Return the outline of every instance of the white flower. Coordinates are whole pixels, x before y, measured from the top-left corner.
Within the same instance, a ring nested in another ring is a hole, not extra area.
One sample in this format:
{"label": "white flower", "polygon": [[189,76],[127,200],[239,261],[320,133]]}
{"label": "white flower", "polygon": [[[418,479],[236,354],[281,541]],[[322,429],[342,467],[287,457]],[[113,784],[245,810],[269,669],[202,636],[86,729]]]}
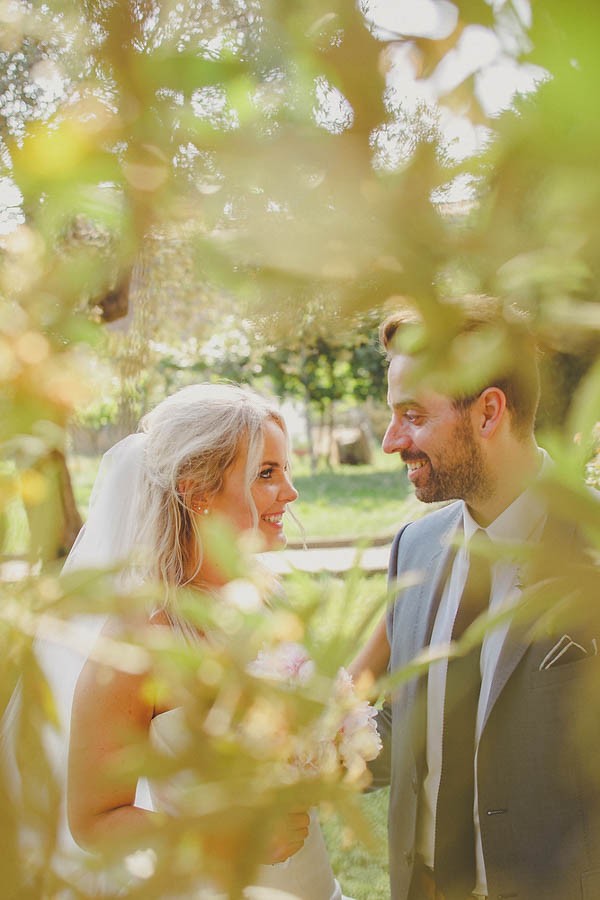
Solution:
{"label": "white flower", "polygon": [[340,669],[336,681],[336,698],[346,709],[339,732],[338,749],[341,760],[351,778],[358,777],[365,771],[367,762],[376,758],[383,746],[376,725],[376,711],[367,701],[361,700],[354,691],[352,679],[346,669]]}
{"label": "white flower", "polygon": [[273,649],[260,651],[256,660],[248,665],[248,671],[256,677],[302,685],[306,684],[314,673],[314,665],[306,650],[301,644],[292,642],[283,642]]}
{"label": "white flower", "polygon": [[340,760],[335,739],[320,738],[313,731],[309,730],[296,740],[292,762],[306,777],[331,777],[337,775],[340,769]]}
{"label": "white flower", "polygon": [[[351,781],[358,780],[365,772],[367,762],[375,759],[383,746],[376,725],[376,710],[366,701],[360,699],[355,691],[352,679],[347,670],[341,668],[336,677],[331,698],[321,715],[299,734],[292,739],[291,763],[306,776],[332,778],[345,771],[345,777]],[[272,649],[261,651],[256,660],[248,666],[248,671],[254,676],[286,683],[291,687],[305,685],[314,674],[314,665],[305,648],[299,643],[285,642]]]}

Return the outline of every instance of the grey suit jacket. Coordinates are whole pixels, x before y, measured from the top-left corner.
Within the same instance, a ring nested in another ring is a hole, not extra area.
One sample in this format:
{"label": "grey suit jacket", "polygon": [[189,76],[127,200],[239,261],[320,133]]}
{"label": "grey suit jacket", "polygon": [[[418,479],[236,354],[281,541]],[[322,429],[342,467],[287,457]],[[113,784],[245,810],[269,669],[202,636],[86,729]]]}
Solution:
{"label": "grey suit jacket", "polygon": [[[600,900],[600,656],[594,655],[592,639],[600,640],[600,616],[596,608],[585,621],[573,622],[568,634],[591,651],[582,659],[541,671],[540,664],[561,634],[549,633],[532,643],[518,625],[511,626],[496,670],[478,750],[478,778],[479,812],[489,897],[529,900]],[[426,678],[415,678],[396,690],[379,720],[386,751],[373,769],[375,786],[391,782],[389,818],[390,868],[393,900],[408,899],[414,863],[418,804],[425,764]],[[452,553],[448,543],[461,521],[462,504],[455,502],[405,527],[395,538],[390,559],[390,577],[416,570],[422,574],[421,583],[403,590],[390,612],[388,625],[392,671],[405,665],[428,644]]]}

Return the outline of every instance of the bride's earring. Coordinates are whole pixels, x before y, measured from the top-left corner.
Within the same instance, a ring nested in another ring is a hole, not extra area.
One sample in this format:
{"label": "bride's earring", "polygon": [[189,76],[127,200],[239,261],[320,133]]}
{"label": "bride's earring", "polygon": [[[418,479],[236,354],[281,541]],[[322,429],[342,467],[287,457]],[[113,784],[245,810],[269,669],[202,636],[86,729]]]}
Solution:
{"label": "bride's earring", "polygon": [[206,516],[209,514],[209,510],[207,507],[203,508],[201,506],[197,506],[199,507],[196,507],[196,511],[200,514]]}

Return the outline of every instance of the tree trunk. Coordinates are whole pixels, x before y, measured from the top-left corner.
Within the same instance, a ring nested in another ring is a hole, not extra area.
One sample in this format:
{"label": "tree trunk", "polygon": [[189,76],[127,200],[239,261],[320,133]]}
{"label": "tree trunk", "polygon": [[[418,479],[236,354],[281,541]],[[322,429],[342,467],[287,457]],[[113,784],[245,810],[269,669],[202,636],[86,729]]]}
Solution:
{"label": "tree trunk", "polygon": [[30,553],[32,558],[47,561],[59,559],[68,554],[83,523],[75,499],[70,475],[64,454],[55,448],[35,464],[34,469],[43,477],[45,485],[45,495],[42,503],[29,505],[26,508],[31,536],[31,544]]}

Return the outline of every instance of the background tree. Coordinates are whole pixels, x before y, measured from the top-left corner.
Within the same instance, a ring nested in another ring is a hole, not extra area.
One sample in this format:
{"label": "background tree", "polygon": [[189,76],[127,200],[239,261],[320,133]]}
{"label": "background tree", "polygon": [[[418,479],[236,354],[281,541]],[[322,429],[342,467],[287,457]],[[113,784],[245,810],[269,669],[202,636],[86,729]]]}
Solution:
{"label": "background tree", "polygon": [[[158,8],[132,3],[86,5],[77,15],[69,5],[37,10],[24,4],[6,8],[10,26],[3,48],[3,157],[7,175],[19,184],[27,226],[11,245],[36,249],[29,253],[8,251],[8,270],[27,260],[8,291],[27,308],[35,295],[74,313],[95,302],[104,319],[125,308],[134,276],[140,280],[138,326],[123,342],[124,419],[134,422],[136,371],[151,358],[142,321],[151,306],[141,299],[153,290],[170,301],[159,327],[167,330],[174,299],[172,284],[148,258],[161,246],[184,239],[194,246],[194,264],[179,280],[197,291],[197,307],[208,310],[208,296],[233,296],[245,317],[269,316],[273,341],[298,330],[298,310],[307,311],[307,299],[324,298],[334,320],[408,294],[422,309],[435,346],[430,363],[457,369],[451,351],[458,312],[443,299],[464,289],[508,295],[528,310],[540,335],[559,353],[576,352],[597,333],[595,216],[598,181],[594,167],[596,138],[591,115],[573,117],[578,101],[592,94],[598,66],[582,32],[594,32],[556,0],[531,15],[525,5],[473,3],[438,4],[438,33],[410,33],[410,22],[377,24],[382,15],[375,2],[356,8],[333,2],[326,13],[315,2],[291,13],[282,3],[256,2],[230,5],[188,3]],[[542,85],[514,111],[492,119],[483,102],[484,63],[442,78],[448,60],[477,37],[495,42],[498,62],[536,63]],[[448,109],[458,109],[484,149],[461,158],[448,133]],[[399,78],[408,71],[430,87],[432,101],[411,114],[400,99]],[[327,353],[307,361],[302,376],[327,404]],[[93,222],[92,232],[107,235],[104,253],[80,238],[80,222]],[[447,197],[467,184],[471,196],[447,215]],[[367,76],[357,78],[357,58]]]}

